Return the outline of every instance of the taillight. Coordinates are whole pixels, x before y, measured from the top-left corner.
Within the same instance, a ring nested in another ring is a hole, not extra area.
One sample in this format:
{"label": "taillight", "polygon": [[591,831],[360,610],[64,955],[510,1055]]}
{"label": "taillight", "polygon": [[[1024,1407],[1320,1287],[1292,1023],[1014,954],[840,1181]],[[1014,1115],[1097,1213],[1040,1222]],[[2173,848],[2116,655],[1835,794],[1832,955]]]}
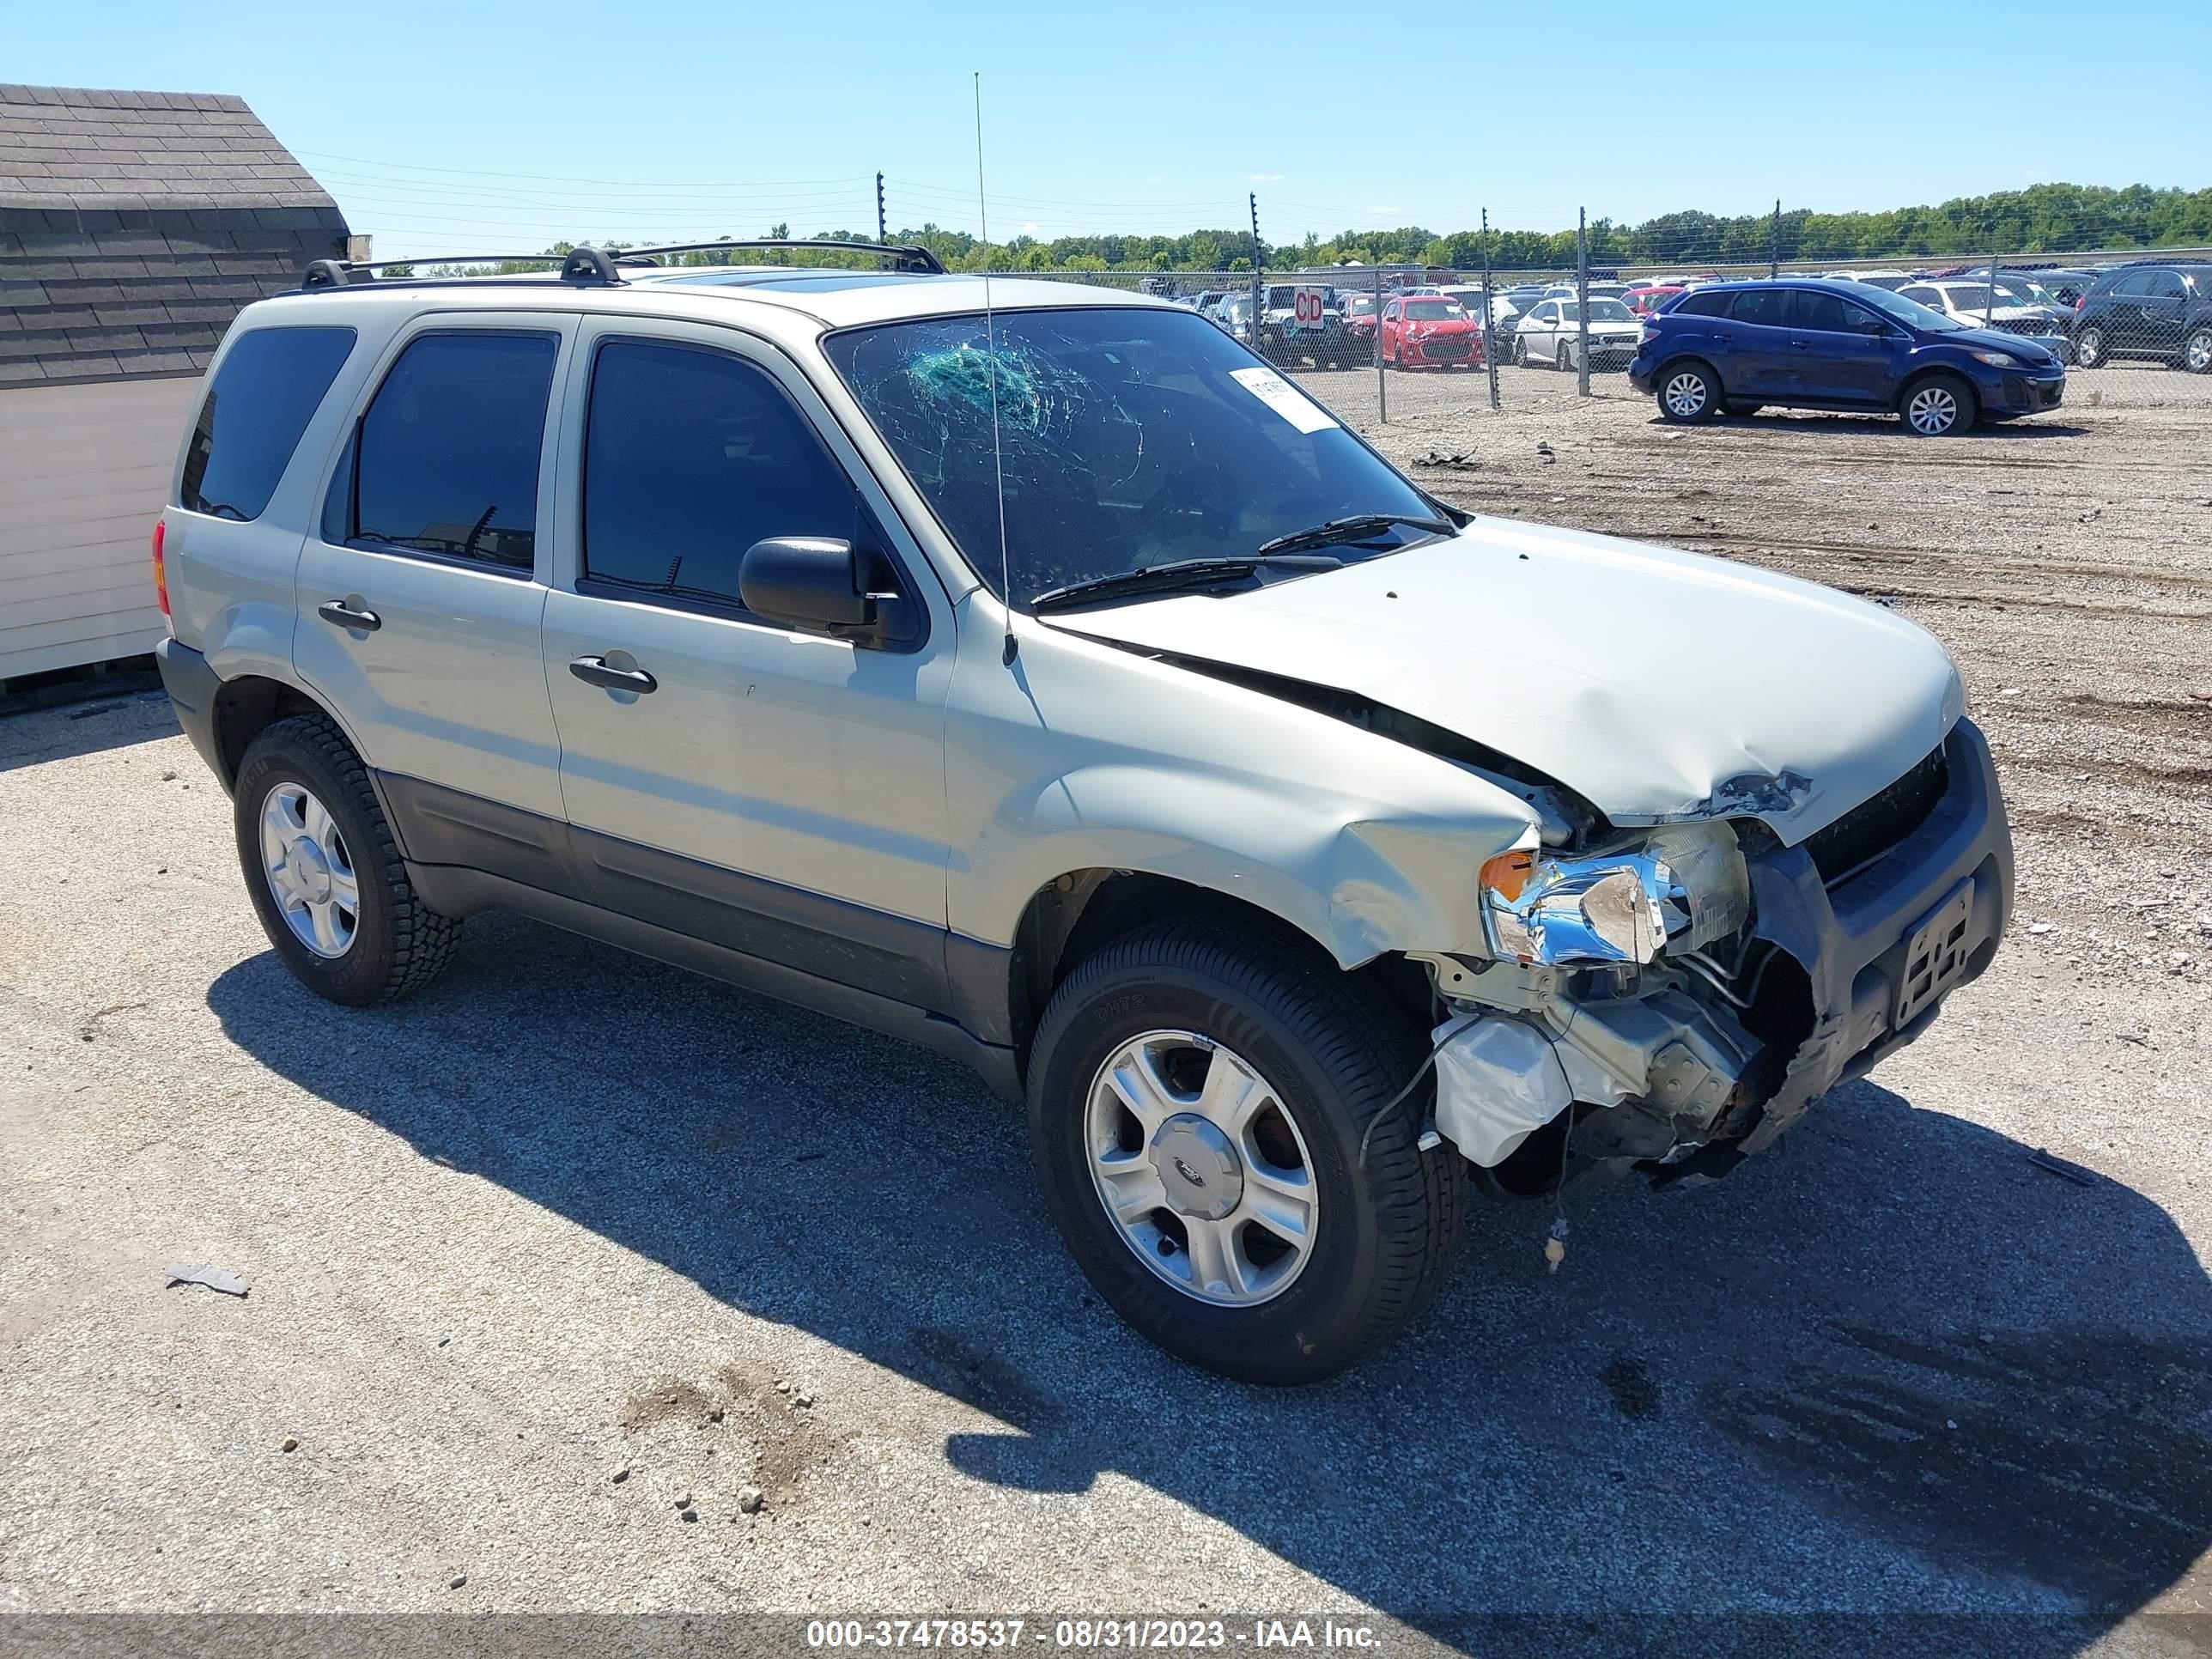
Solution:
{"label": "taillight", "polygon": [[164,548],[166,524],[163,520],[158,518],[152,534],[151,556],[154,580],[159,607],[166,621],[171,617],[171,608],[166,574]]}

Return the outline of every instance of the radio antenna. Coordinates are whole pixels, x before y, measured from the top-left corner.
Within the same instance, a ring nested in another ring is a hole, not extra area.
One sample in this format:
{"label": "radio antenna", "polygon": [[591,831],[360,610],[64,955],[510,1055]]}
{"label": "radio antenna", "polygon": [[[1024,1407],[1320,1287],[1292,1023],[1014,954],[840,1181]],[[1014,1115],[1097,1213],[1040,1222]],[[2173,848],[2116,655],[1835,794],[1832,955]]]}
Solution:
{"label": "radio antenna", "polygon": [[1011,586],[1006,514],[1002,448],[994,320],[988,264],[990,258],[983,156],[983,137],[980,70],[974,73],[979,213],[985,265],[981,273],[987,327],[987,367],[991,403],[995,487],[1001,572],[1001,594],[1006,617],[1002,662],[1010,666],[1015,660],[1018,645],[1013,628],[1014,603]]}

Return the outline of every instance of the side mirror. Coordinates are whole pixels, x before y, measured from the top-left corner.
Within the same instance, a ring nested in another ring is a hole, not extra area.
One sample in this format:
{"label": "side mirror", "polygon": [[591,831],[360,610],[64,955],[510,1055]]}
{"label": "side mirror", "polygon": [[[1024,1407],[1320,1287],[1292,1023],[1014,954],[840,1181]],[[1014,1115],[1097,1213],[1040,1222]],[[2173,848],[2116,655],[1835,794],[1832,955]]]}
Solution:
{"label": "side mirror", "polygon": [[1879,319],[1868,318],[1862,320],[1858,325],[1859,331],[1871,337],[1879,338],[1887,337],[1891,331],[1887,325]]}
{"label": "side mirror", "polygon": [[763,539],[746,550],[738,573],[740,598],[747,609],[769,620],[799,628],[834,632],[874,629],[878,624],[878,605],[898,599],[896,591],[870,591],[863,577],[877,561],[857,551],[851,542],[834,538],[791,537]]}

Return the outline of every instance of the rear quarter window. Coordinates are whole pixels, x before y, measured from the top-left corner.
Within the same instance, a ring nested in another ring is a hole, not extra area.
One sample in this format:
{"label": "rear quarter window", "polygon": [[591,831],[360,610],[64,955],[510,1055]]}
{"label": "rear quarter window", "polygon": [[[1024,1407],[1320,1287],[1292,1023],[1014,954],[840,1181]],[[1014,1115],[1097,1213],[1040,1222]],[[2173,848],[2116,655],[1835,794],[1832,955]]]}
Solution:
{"label": "rear quarter window", "polygon": [[355,345],[356,330],[333,326],[272,326],[253,330],[234,340],[209,386],[189,441],[176,504],[189,511],[241,521],[255,520],[264,511],[304,430]]}

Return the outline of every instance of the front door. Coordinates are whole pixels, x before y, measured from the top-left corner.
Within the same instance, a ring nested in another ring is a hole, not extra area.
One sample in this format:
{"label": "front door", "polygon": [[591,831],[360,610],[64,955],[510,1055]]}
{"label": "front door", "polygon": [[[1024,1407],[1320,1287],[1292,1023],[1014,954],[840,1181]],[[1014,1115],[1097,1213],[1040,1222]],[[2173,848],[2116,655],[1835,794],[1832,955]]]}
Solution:
{"label": "front door", "polygon": [[[911,1002],[929,1002],[929,974],[941,971],[948,876],[942,720],[955,635],[947,597],[825,408],[782,355],[730,329],[609,319],[586,325],[569,378],[561,445],[576,477],[577,510],[562,514],[561,568],[544,614],[544,669],[559,735],[561,788],[580,868],[600,902],[693,935]],[[902,639],[884,647],[793,630],[747,611],[738,586],[741,557],[756,540],[793,536],[838,538],[884,554]]]}
{"label": "front door", "polygon": [[311,691],[346,714],[366,761],[378,771],[489,799],[557,822],[561,811],[556,744],[538,634],[548,590],[541,578],[541,508],[550,496],[553,463],[544,442],[550,392],[575,323],[558,315],[470,313],[425,316],[396,338],[352,419],[326,490],[320,528],[307,538],[298,568],[295,668]]}
{"label": "front door", "polygon": [[1808,289],[1795,291],[1791,343],[1800,396],[1825,401],[1885,407],[1893,400],[1894,365],[1900,344],[1887,325],[1869,310],[1833,293]]}

